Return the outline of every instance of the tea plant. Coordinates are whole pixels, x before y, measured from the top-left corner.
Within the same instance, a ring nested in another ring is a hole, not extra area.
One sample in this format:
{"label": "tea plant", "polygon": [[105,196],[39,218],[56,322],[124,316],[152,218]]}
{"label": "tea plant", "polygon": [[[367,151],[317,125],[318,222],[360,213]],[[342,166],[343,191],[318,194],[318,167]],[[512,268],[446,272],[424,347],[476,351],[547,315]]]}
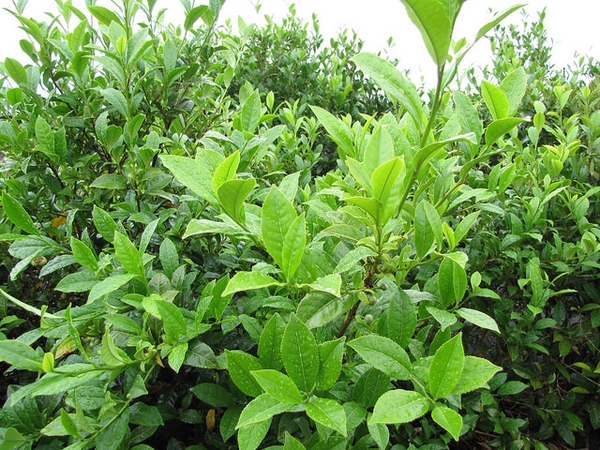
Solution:
{"label": "tea plant", "polygon": [[[340,86],[296,74],[307,90],[296,98],[258,80],[258,61],[244,59],[284,43],[307,40],[306,28],[291,15],[281,27],[270,21],[264,33],[278,39],[269,43],[250,27],[237,36],[216,27],[221,2],[198,6],[186,1],[183,25],[166,24],[154,1],[126,0],[114,10],[90,4],[84,12],[65,2],[57,2],[61,13],[48,24],[26,18],[24,0],[11,11],[30,37],[20,45],[32,62],[4,61],[0,139],[3,157],[0,238],[6,277],[0,290],[5,316],[0,323],[0,355],[8,386],[0,416],[1,448],[117,449],[180,448],[384,449],[449,448],[461,439],[476,445],[485,434],[490,445],[538,449],[555,431],[572,446],[583,425],[577,405],[587,398],[587,418],[596,428],[595,365],[597,298],[590,278],[598,263],[598,231],[588,211],[597,211],[597,190],[586,183],[594,177],[586,159],[597,145],[596,116],[572,117],[538,101],[532,123],[523,117],[522,101],[529,93],[526,68],[513,68],[500,79],[480,82],[478,95],[449,90],[461,60],[475,42],[453,41],[454,25],[463,1],[402,0],[437,67],[438,85],[429,102],[395,65],[373,54],[348,55],[358,46],[353,40],[323,51],[311,63],[324,64],[323,55],[335,55],[344,67],[354,67],[342,111],[335,108]],[[495,17],[477,33],[476,42],[520,6]],[[326,144],[336,151],[326,168],[315,169]],[[364,100],[373,96],[390,110],[364,110]],[[531,431],[520,414],[517,398],[527,405]],[[561,105],[571,96],[560,85],[554,91]],[[595,94],[582,92],[581,97],[593,109]],[[566,303],[584,292],[591,301]],[[581,291],[567,276],[586,281]],[[545,132],[556,140],[536,141]],[[567,394],[563,379],[575,385]]]}

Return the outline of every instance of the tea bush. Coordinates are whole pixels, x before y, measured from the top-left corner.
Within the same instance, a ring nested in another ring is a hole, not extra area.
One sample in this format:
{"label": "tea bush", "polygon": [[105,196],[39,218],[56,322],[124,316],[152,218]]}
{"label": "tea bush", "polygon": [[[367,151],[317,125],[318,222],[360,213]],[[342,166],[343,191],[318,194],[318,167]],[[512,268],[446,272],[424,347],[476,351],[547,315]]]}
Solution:
{"label": "tea bush", "polygon": [[[90,4],[85,12],[59,1],[59,14],[46,23],[27,18],[23,0],[10,12],[30,37],[19,44],[31,62],[4,60],[0,119],[2,210],[0,218],[1,283],[0,359],[5,376],[3,406],[0,413],[0,448],[70,449],[235,448],[329,449],[548,448],[561,440],[571,446],[592,443],[600,423],[597,393],[599,294],[595,282],[600,256],[595,162],[600,134],[595,85],[549,80],[555,98],[526,102],[535,86],[529,67],[516,66],[470,91],[451,90],[458,66],[473,43],[454,39],[454,25],[463,1],[403,0],[437,67],[438,84],[427,102],[406,75],[380,56],[360,52],[357,38],[342,38],[328,49],[292,13],[280,26],[270,21],[263,30],[247,27],[239,36],[216,26],[222,2],[197,6],[185,0],[182,25],[168,24],[153,0],[125,0],[113,9]],[[520,7],[514,6],[481,28],[477,41]],[[289,69],[300,89],[290,92],[284,78],[271,78],[271,72]],[[281,49],[308,42],[308,59]],[[326,144],[332,152],[327,165],[317,166]]]}

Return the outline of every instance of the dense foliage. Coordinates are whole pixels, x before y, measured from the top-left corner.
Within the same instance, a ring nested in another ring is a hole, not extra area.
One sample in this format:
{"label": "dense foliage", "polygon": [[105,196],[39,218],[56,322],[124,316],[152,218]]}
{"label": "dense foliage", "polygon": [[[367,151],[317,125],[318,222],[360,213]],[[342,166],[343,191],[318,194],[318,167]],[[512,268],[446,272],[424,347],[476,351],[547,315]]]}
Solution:
{"label": "dense foliage", "polygon": [[[454,39],[454,24],[464,1],[403,0],[437,67],[438,87],[427,97],[389,61],[360,51],[361,42],[345,33],[324,48],[314,19],[314,34],[291,12],[281,25],[243,26],[240,35],[216,26],[222,1],[196,6],[187,0],[182,25],[167,24],[155,0],[125,0],[113,10],[90,3],[85,12],[58,0],[59,13],[46,23],[28,18],[23,0],[11,12],[29,37],[19,43],[30,61],[4,60],[0,90],[0,367],[3,371],[0,449],[178,449],[227,448],[340,449],[548,448],[596,445],[600,418],[599,398],[600,292],[597,286],[600,252],[598,165],[600,121],[595,62],[582,60],[573,70],[555,71],[549,66],[543,17],[524,33],[513,27],[494,30],[495,65],[464,89],[452,89],[460,62],[473,43]],[[478,40],[520,7],[512,7],[479,30]],[[535,41],[540,64],[528,64],[528,50]]]}

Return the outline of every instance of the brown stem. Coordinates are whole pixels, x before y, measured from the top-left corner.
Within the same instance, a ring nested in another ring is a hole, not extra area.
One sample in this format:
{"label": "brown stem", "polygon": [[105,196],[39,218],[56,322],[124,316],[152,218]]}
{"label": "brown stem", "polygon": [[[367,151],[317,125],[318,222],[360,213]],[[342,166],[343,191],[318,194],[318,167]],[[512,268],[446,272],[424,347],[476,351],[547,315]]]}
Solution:
{"label": "brown stem", "polygon": [[353,306],[351,310],[347,313],[345,320],[337,336],[339,338],[340,338],[344,335],[353,319],[355,318],[356,314],[361,302],[359,299]]}

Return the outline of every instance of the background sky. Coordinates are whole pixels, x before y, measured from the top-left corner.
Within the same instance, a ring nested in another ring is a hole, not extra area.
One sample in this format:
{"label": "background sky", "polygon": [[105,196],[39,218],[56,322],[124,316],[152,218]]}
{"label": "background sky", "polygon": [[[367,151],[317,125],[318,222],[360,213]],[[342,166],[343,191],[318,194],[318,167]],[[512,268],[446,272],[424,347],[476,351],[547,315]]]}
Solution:
{"label": "background sky", "polygon": [[[410,69],[414,76],[423,76],[430,84],[435,76],[434,67],[415,27],[410,21],[400,0],[372,0],[367,7],[367,1],[360,0],[260,0],[261,10],[256,13],[257,0],[226,0],[220,21],[230,20],[233,25],[237,25],[237,17],[241,15],[246,23],[264,23],[264,15],[272,16],[277,20],[286,15],[290,5],[295,4],[298,16],[309,21],[314,12],[318,16],[322,33],[327,41],[344,28],[354,29],[365,42],[364,50],[374,52],[386,49],[388,39],[392,36],[394,44],[390,51],[392,57],[398,58],[400,67]],[[553,62],[556,67],[563,67],[572,62],[576,53],[588,55],[600,61],[600,35],[598,24],[600,13],[600,0],[530,0],[524,9],[530,22],[537,18],[537,12],[546,7],[546,24],[549,36],[553,44]],[[464,6],[455,29],[455,38],[466,37],[471,38],[481,26],[491,20],[494,12],[502,12],[519,1],[511,0],[467,0]],[[28,64],[27,57],[21,53],[17,43],[24,37],[11,14],[0,9],[0,61],[9,56]],[[489,42],[483,38],[463,65],[463,70],[469,65],[482,66],[490,62]],[[183,10],[178,0],[159,0],[156,7],[168,9],[168,21],[183,22]],[[43,13],[55,3],[50,0],[29,0],[25,14],[40,20],[44,18]],[[521,12],[515,12],[507,22],[517,23],[525,18]],[[1,8],[11,7],[13,0],[0,0]],[[73,4],[85,10],[84,0],[73,0]],[[97,4],[110,5],[110,0],[99,0]],[[208,1],[196,0],[197,5]]]}

